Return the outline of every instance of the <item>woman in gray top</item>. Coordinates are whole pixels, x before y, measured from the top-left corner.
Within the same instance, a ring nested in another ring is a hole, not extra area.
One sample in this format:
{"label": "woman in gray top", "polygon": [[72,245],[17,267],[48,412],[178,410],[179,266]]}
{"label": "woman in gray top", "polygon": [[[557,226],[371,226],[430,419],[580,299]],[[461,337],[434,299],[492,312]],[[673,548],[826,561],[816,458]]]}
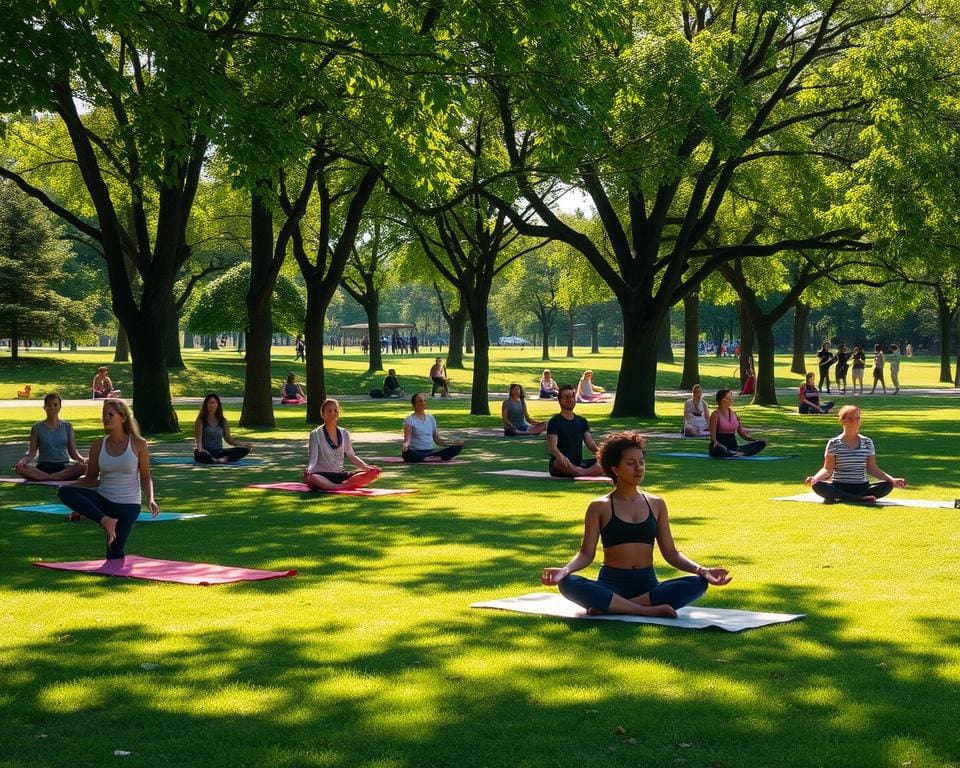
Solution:
{"label": "woman in gray top", "polygon": [[[211,392],[205,397],[195,424],[195,437],[196,445],[194,453],[194,460],[199,463],[209,464],[220,463],[233,463],[245,457],[252,448],[252,444],[236,442],[231,435],[227,421],[223,414],[223,407],[218,394]],[[231,448],[224,448],[223,442],[230,444]]]}
{"label": "woman in gray top", "polygon": [[[28,450],[19,460],[14,467],[14,472],[29,481],[69,481],[77,479],[86,472],[86,461],[76,448],[74,431],[71,424],[58,418],[63,402],[57,391],[45,394],[43,407],[47,417],[32,427]],[[37,456],[36,465],[30,467],[30,462]]]}
{"label": "woman in gray top", "polygon": [[522,386],[518,384],[510,384],[509,397],[502,403],[501,417],[504,427],[505,436],[530,435],[538,435],[544,433],[547,426],[545,422],[536,421],[529,416]]}

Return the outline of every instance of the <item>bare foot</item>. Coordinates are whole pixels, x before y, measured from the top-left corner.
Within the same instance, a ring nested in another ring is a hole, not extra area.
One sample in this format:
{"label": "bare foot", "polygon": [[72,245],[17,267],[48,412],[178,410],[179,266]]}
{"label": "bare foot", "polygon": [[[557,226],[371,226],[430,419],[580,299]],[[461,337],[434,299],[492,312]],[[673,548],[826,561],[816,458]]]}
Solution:
{"label": "bare foot", "polygon": [[866,504],[876,504],[877,501],[877,497],[870,495],[861,497],[861,501]]}
{"label": "bare foot", "polygon": [[670,618],[676,618],[677,614],[676,610],[672,606],[665,604],[652,606],[639,606],[639,615]]}
{"label": "bare foot", "polygon": [[605,612],[599,609],[595,608],[588,608],[584,611],[586,616],[593,616],[604,615]]}
{"label": "bare foot", "polygon": [[112,545],[116,538],[116,531],[117,519],[105,515],[100,519],[100,524],[106,530],[107,544],[108,548]]}

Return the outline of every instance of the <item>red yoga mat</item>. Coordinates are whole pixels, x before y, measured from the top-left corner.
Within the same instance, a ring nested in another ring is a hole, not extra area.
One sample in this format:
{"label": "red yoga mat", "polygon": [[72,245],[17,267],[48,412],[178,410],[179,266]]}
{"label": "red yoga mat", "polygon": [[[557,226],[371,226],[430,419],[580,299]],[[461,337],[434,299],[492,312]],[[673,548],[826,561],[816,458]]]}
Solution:
{"label": "red yoga mat", "polygon": [[378,496],[401,495],[417,493],[418,489],[359,488],[355,489],[340,489],[321,491],[315,491],[304,483],[296,482],[280,482],[276,483],[250,484],[245,487],[266,490],[275,490],[305,493],[323,493],[353,496]]}
{"label": "red yoga mat", "polygon": [[63,562],[34,562],[35,566],[52,569],[169,582],[204,586],[242,581],[264,580],[296,575],[296,570],[272,571],[199,563],[165,560],[129,555],[122,559]]}

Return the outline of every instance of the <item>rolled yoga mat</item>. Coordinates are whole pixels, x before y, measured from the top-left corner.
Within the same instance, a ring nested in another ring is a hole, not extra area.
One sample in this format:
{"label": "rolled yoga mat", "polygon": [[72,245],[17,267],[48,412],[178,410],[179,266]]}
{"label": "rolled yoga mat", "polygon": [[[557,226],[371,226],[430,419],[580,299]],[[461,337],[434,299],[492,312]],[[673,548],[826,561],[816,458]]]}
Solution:
{"label": "rolled yoga mat", "polygon": [[244,581],[272,579],[296,575],[296,570],[270,571],[200,563],[165,560],[129,555],[122,559],[63,562],[34,562],[35,566],[57,570],[123,577],[204,586]]}
{"label": "rolled yoga mat", "polygon": [[794,621],[804,618],[806,614],[794,614],[772,613],[690,606],[679,609],[675,619],[666,618],[615,614],[587,615],[583,608],[567,600],[558,593],[531,593],[517,597],[473,603],[471,608],[488,608],[523,613],[595,621],[614,621],[651,624],[678,628],[691,629],[717,628],[734,633],[750,629]]}

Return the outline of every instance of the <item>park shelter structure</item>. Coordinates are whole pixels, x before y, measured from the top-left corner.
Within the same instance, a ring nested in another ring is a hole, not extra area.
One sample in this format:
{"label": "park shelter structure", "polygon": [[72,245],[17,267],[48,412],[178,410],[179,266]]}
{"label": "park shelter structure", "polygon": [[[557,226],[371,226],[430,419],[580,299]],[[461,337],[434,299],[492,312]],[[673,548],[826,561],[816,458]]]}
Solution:
{"label": "park shelter structure", "polygon": [[[369,336],[369,325],[366,323],[357,323],[359,324],[340,325],[341,342],[343,351],[345,354],[347,345],[348,335],[351,340],[351,346],[359,346],[360,339],[364,336]],[[380,323],[379,328],[381,332],[386,332],[391,333],[395,330],[413,330],[416,326],[412,323]]]}

